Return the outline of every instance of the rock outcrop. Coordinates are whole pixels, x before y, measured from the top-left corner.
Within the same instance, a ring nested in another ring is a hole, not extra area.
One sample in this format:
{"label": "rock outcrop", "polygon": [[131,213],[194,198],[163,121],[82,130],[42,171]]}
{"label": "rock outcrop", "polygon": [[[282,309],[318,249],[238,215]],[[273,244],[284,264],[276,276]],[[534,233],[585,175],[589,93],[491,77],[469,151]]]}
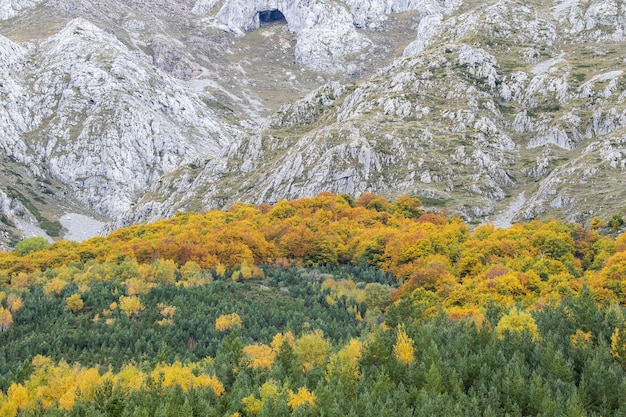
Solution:
{"label": "rock outcrop", "polygon": [[[615,44],[615,50],[598,53],[595,41],[587,37],[577,20],[563,20],[563,10],[571,8],[572,2],[556,2],[546,8],[551,14],[527,4],[500,1],[480,9],[454,14],[454,8],[405,2],[390,8],[388,4],[369,2],[346,2],[354,16],[360,16],[360,22],[384,22],[385,13],[421,7],[421,19],[417,27],[418,38],[404,50],[404,56],[358,85],[330,84],[283,108],[263,131],[232,146],[219,166],[209,165],[195,178],[193,186],[204,191],[201,207],[218,207],[227,202],[223,196],[255,202],[307,196],[322,191],[357,193],[371,191],[394,195],[404,192],[419,195],[435,207],[446,205],[469,219],[493,216],[507,207],[507,196],[526,190],[524,199],[516,199],[515,220],[558,215],[577,222],[624,204],[606,192],[600,208],[593,210],[593,188],[602,179],[612,189],[623,172],[621,131],[626,127],[621,62],[615,54],[619,48],[620,18],[613,13],[605,26],[598,25],[596,10],[614,10],[600,1],[585,6],[585,25],[602,39]],[[193,205],[198,195],[189,191],[161,206],[148,203],[150,209],[141,211],[149,220],[173,213],[177,208]],[[583,55],[594,50],[595,66],[604,69],[599,73],[591,70]]]}
{"label": "rock outcrop", "polygon": [[[421,198],[426,206],[437,211],[443,207],[475,223],[496,219],[499,224],[534,218],[559,217],[578,222],[626,210],[622,180],[626,166],[626,86],[624,71],[624,3],[612,0],[555,0],[545,4],[504,0],[478,5],[458,0],[201,0],[190,2],[104,0],[94,3],[53,0],[0,2],[0,18],[13,17],[0,23],[0,156],[9,163],[0,174],[3,241],[15,240],[17,225],[49,223],[68,211],[109,216],[115,227],[174,215],[177,211],[221,208],[239,201],[258,203],[313,195],[322,191],[355,194],[377,191],[391,198],[407,193]],[[59,29],[54,35],[29,35],[30,22],[40,19]],[[260,26],[259,12],[281,10],[287,23]]]}
{"label": "rock outcrop", "polygon": [[0,90],[0,135],[0,148],[7,153],[14,153],[17,159],[24,163],[29,163],[30,159],[25,145],[20,136],[29,129],[29,111],[25,104],[27,93],[21,76],[24,72],[25,57],[28,51],[0,35]]}
{"label": "rock outcrop", "polygon": [[43,0],[0,0],[0,20],[5,20],[14,17],[24,10],[35,7],[39,3]]}
{"label": "rock outcrop", "polygon": [[[200,163],[219,154],[229,145],[236,130],[222,123],[203,103],[210,96],[197,93],[159,71],[112,36],[83,19],[74,19],[59,33],[27,52],[2,38],[2,53],[10,53],[13,60],[2,60],[7,73],[27,73],[21,80],[4,79],[3,88],[10,88],[1,118],[3,134],[1,143],[6,153],[26,165],[38,160],[39,168],[32,167],[38,175],[42,168],[74,190],[76,198],[102,215],[114,217],[129,209],[137,194],[166,174],[185,164]],[[20,64],[20,71],[14,70]]]}
{"label": "rock outcrop", "polygon": [[[214,17],[214,24],[218,27],[243,35],[248,31],[256,29],[260,27],[259,12],[279,9],[286,18],[288,30],[296,34],[298,38],[295,54],[298,61],[312,70],[327,72],[355,72],[356,66],[345,62],[344,58],[362,51],[370,47],[372,42],[367,36],[359,32],[358,28],[379,28],[387,18],[387,14],[411,11],[418,11],[425,16],[435,15],[440,17],[445,13],[451,13],[460,2],[452,1],[422,0],[418,1],[404,0],[347,0],[343,1],[301,0],[257,0],[253,1],[237,0],[227,0]],[[214,8],[216,2],[201,0],[194,6],[194,14],[210,13]],[[431,25],[433,21],[429,18],[427,23]]]}

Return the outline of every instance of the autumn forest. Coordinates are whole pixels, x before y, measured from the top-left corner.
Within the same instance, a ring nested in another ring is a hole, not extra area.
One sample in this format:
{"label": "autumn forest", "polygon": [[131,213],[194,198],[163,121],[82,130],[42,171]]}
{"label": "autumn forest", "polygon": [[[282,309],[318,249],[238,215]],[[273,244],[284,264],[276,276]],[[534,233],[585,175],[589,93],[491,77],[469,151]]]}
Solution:
{"label": "autumn forest", "polygon": [[393,201],[368,193],[355,200],[348,195],[322,194],[317,197],[259,205],[236,204],[227,211],[184,214],[148,225],[131,226],[81,243],[61,241],[50,244],[43,238],[25,238],[10,252],[0,254],[0,417],[29,416],[500,416],[626,416],[626,235],[620,235],[621,217],[593,220],[589,226],[535,221],[499,229],[489,224],[470,227],[453,214],[426,211],[419,200],[405,195]]}

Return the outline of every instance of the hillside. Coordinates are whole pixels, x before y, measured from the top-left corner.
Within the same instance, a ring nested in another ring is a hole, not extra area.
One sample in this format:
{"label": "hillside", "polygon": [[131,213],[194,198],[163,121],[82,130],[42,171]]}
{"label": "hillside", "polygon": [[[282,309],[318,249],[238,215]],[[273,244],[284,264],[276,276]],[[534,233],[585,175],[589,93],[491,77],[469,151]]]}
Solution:
{"label": "hillside", "polygon": [[[228,207],[238,201],[257,203],[315,195],[323,191],[353,194],[376,191],[392,199],[406,193],[420,198],[430,208],[446,208],[474,224],[556,218],[587,224],[593,216],[609,219],[624,214],[624,85],[623,80],[624,6],[622,1],[555,1],[547,3],[500,1],[486,4],[469,1],[326,0],[265,3],[234,1],[125,2],[9,1],[0,2],[0,90],[0,151],[4,166],[0,175],[1,240],[4,248],[12,247],[21,237],[37,234],[57,239],[84,227],[62,220],[81,214],[116,227],[170,217],[179,212]],[[277,20],[261,22],[262,13]]]}
{"label": "hillside", "polygon": [[626,327],[625,314],[626,235],[610,237],[613,228],[596,221],[592,230],[557,222],[534,222],[505,229],[481,226],[472,231],[458,218],[426,213],[418,200],[404,196],[393,203],[369,193],[354,201],[347,195],[326,195],[259,206],[237,204],[229,210],[183,215],[148,225],[134,226],[80,243],[62,241],[51,245],[41,238],[25,239],[11,253],[0,253],[0,416],[123,416],[130,415],[283,416],[299,415],[368,416],[554,415],[619,416],[626,412]]}

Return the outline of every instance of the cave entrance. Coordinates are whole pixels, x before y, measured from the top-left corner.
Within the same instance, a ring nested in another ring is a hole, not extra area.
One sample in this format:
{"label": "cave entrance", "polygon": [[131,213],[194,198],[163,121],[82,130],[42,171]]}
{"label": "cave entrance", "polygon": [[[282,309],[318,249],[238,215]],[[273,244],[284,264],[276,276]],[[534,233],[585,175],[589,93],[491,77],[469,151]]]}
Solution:
{"label": "cave entrance", "polygon": [[258,13],[260,25],[263,26],[277,23],[286,24],[287,22],[285,17],[281,11],[277,9],[271,10],[261,11]]}

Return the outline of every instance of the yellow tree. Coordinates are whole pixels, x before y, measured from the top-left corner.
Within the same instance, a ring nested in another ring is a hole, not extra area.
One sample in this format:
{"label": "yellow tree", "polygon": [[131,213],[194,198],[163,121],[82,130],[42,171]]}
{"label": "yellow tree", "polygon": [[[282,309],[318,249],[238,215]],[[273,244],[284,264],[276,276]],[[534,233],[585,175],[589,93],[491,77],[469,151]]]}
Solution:
{"label": "yellow tree", "polygon": [[22,299],[17,295],[13,293],[12,293],[7,296],[6,303],[7,309],[13,313],[17,313],[21,308],[23,304]]}
{"label": "yellow tree", "polygon": [[295,348],[295,339],[293,333],[289,331],[285,333],[277,333],[274,337],[271,343],[271,346],[274,352],[277,354],[279,353],[281,348],[284,343],[288,343],[292,348]]}
{"label": "yellow tree", "polygon": [[144,385],[147,379],[147,375],[143,373],[140,369],[135,366],[131,364],[125,364],[120,370],[118,374],[117,373],[113,379],[113,382],[120,385],[122,387],[130,389],[136,391],[140,390]]}
{"label": "yellow tree", "polygon": [[513,308],[510,312],[502,317],[499,321],[496,327],[496,334],[501,340],[507,332],[514,333],[514,332],[519,333],[527,331],[531,334],[533,340],[538,340],[539,337],[537,324],[530,313]]}
{"label": "yellow tree", "polygon": [[330,342],[324,338],[322,331],[318,329],[311,333],[304,334],[296,341],[295,348],[295,352],[300,360],[304,372],[309,372],[315,365],[322,366],[325,360],[330,347]]}
{"label": "yellow tree", "polygon": [[424,210],[421,208],[422,204],[420,200],[416,198],[406,195],[402,195],[393,203],[394,212],[408,218],[416,218],[424,214]]}
{"label": "yellow tree", "polygon": [[63,289],[67,284],[67,282],[60,278],[54,278],[49,281],[43,286],[43,290],[46,295],[49,295],[53,293],[60,294]]}
{"label": "yellow tree", "polygon": [[152,372],[151,375],[152,379],[156,381],[160,381],[163,387],[170,387],[179,386],[186,393],[193,385],[195,377],[193,373],[193,368],[184,366],[179,362],[175,362],[174,364],[159,363]]}
{"label": "yellow tree", "polygon": [[223,385],[215,375],[211,375],[201,374],[194,379],[194,386],[202,388],[211,388],[216,396],[219,397],[226,391]]}
{"label": "yellow tree", "polygon": [[405,365],[408,365],[414,361],[415,354],[414,351],[414,342],[407,334],[404,329],[400,328],[397,334],[397,339],[393,349],[394,351],[394,355],[398,361]]}
{"label": "yellow tree", "polygon": [[172,364],[159,363],[151,373],[151,377],[156,381],[160,381],[164,387],[180,386],[182,390],[186,392],[191,388],[195,387],[200,388],[211,388],[218,398],[224,393],[224,387],[216,376],[202,373],[196,376],[198,366],[195,364],[184,365],[179,362]]}
{"label": "yellow tree", "polygon": [[133,277],[123,282],[126,287],[126,296],[137,296],[142,294],[146,294],[156,285],[139,278]]}
{"label": "yellow tree", "polygon": [[359,378],[360,374],[358,362],[363,352],[363,343],[357,339],[351,339],[349,343],[337,353],[333,354],[326,369],[326,380],[329,381],[333,377],[337,376],[346,382],[353,383]]}
{"label": "yellow tree", "polygon": [[259,414],[265,403],[268,399],[277,397],[280,392],[279,388],[274,380],[269,380],[263,384],[259,390],[260,392],[260,399],[255,397],[253,394],[249,396],[242,399],[242,403],[244,404],[244,409],[248,415],[249,414],[254,415]]}
{"label": "yellow tree", "polygon": [[239,314],[235,313],[229,314],[224,314],[215,319],[215,328],[218,332],[222,332],[231,329],[235,327],[241,327],[243,323]]}
{"label": "yellow tree", "polygon": [[223,315],[216,318],[215,325],[217,331],[225,331],[231,329],[235,327],[242,327],[242,320],[240,316],[236,313],[229,314]]}
{"label": "yellow tree", "polygon": [[0,306],[0,332],[4,332],[11,328],[13,324],[13,319],[11,314],[9,310],[4,308],[5,307]]}
{"label": "yellow tree", "polygon": [[177,307],[172,305],[166,305],[160,302],[157,306],[160,312],[163,317],[163,319],[156,322],[160,325],[168,325],[173,323],[173,317],[177,309]]}
{"label": "yellow tree", "polygon": [[74,313],[75,313],[83,309],[84,303],[81,297],[77,292],[66,299],[66,309]]}
{"label": "yellow tree", "polygon": [[30,404],[30,403],[27,391],[23,385],[14,383],[8,388],[6,400],[3,400],[1,394],[0,395],[0,405],[0,416],[14,416],[18,415],[19,411],[28,409]]}
{"label": "yellow tree", "polygon": [[245,280],[253,278],[252,277],[252,271],[248,264],[247,260],[245,260],[241,263],[240,268],[240,270],[241,278]]}
{"label": "yellow tree", "polygon": [[176,272],[177,270],[176,265],[171,259],[163,260],[158,259],[153,263],[151,268],[149,277],[152,281],[163,285],[170,284],[174,284],[176,280]]}
{"label": "yellow tree", "polygon": [[193,261],[187,261],[179,270],[182,280],[187,283],[192,284],[196,284],[202,282],[203,277],[202,274],[202,270],[200,266],[197,262]]}
{"label": "yellow tree", "polygon": [[136,317],[144,310],[144,306],[141,303],[139,297],[135,296],[120,296],[119,301],[119,306],[120,310],[124,312],[128,317]]}
{"label": "yellow tree", "polygon": [[38,355],[32,361],[35,371],[26,385],[28,391],[33,393],[32,395],[41,401],[44,408],[48,408],[57,402],[61,408],[68,410],[72,408],[74,402],[76,389],[76,372],[78,368],[72,368],[65,361],[61,361],[55,366],[49,358]]}
{"label": "yellow tree", "polygon": [[81,368],[78,373],[76,378],[77,382],[77,388],[76,392],[80,392],[81,398],[83,399],[94,400],[96,392],[96,388],[101,385],[102,381],[99,371],[95,368]]}
{"label": "yellow tree", "polygon": [[274,363],[276,357],[276,353],[271,347],[264,344],[254,343],[254,344],[243,347],[243,352],[246,357],[249,361],[248,366],[252,368],[259,369],[271,369]]}
{"label": "yellow tree", "polygon": [[287,403],[294,413],[298,407],[306,405],[311,406],[315,406],[316,397],[314,393],[309,391],[306,387],[302,387],[295,393],[291,390],[289,391]]}
{"label": "yellow tree", "polygon": [[626,335],[624,331],[620,332],[620,328],[616,328],[611,336],[611,345],[610,352],[621,365],[626,369]]}

